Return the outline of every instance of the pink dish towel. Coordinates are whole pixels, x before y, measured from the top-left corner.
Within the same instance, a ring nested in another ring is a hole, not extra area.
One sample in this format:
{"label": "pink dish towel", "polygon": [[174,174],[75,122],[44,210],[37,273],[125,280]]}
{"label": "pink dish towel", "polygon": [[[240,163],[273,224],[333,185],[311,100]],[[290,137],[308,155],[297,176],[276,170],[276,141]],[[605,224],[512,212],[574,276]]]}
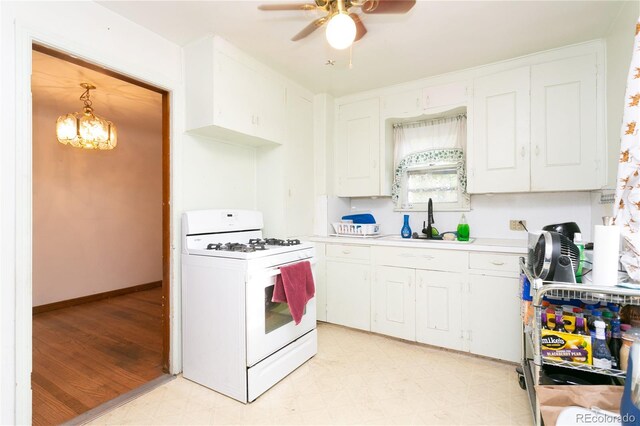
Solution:
{"label": "pink dish towel", "polygon": [[315,296],[315,287],[310,263],[308,260],[290,265],[280,267],[280,274],[277,276],[272,299],[272,302],[287,303],[291,314],[294,320],[296,325],[300,324],[306,304],[309,300]]}

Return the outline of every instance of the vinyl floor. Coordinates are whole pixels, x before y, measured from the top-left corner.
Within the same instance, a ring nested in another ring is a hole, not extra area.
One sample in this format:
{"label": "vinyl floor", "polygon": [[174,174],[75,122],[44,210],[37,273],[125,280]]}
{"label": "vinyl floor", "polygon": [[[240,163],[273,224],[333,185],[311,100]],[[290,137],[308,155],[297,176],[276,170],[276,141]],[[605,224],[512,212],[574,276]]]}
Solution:
{"label": "vinyl floor", "polygon": [[94,420],[92,425],[245,425],[249,424],[304,425],[337,425],[360,424],[395,425],[532,425],[532,417],[526,392],[519,387],[514,365],[398,340],[378,335],[322,323],[318,325],[319,339],[319,353],[252,403],[245,405],[181,377],[163,385],[140,397]]}
{"label": "vinyl floor", "polygon": [[32,379],[33,401],[33,425],[56,425],[69,420],[79,415],[162,375],[161,288],[157,288],[34,315],[33,320],[33,368]]}

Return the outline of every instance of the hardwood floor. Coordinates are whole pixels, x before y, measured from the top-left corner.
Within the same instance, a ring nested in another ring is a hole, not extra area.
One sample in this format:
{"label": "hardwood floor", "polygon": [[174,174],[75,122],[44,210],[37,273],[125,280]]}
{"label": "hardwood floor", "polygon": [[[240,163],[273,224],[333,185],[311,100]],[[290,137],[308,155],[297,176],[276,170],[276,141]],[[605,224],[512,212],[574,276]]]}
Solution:
{"label": "hardwood floor", "polygon": [[161,287],[113,298],[34,315],[33,320],[33,369],[32,378],[33,400],[33,425],[60,424],[162,375],[162,321]]}

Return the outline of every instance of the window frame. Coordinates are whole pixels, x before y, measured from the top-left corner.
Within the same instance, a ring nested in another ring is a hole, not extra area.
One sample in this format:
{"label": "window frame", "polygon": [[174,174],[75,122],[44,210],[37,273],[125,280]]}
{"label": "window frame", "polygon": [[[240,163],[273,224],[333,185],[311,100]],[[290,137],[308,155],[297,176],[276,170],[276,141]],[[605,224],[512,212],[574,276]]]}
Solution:
{"label": "window frame", "polygon": [[417,170],[440,170],[448,168],[455,168],[457,172],[458,192],[458,201],[454,203],[433,202],[434,211],[470,211],[470,195],[466,192],[467,185],[466,170],[463,150],[458,148],[453,148],[449,149],[435,149],[414,153],[407,156],[401,160],[394,173],[394,180],[392,188],[392,199],[395,211],[428,211],[428,203],[424,203],[410,204],[406,202],[407,196],[407,176],[409,172]]}

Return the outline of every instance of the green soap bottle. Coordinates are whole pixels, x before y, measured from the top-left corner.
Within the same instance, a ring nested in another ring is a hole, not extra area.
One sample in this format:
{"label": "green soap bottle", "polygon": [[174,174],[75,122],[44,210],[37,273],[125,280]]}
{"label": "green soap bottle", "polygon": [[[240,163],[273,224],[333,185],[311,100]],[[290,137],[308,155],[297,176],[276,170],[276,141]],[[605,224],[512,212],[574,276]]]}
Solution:
{"label": "green soap bottle", "polygon": [[469,241],[470,231],[470,229],[465,217],[464,213],[463,213],[460,219],[459,223],[457,227],[457,237],[458,241]]}

